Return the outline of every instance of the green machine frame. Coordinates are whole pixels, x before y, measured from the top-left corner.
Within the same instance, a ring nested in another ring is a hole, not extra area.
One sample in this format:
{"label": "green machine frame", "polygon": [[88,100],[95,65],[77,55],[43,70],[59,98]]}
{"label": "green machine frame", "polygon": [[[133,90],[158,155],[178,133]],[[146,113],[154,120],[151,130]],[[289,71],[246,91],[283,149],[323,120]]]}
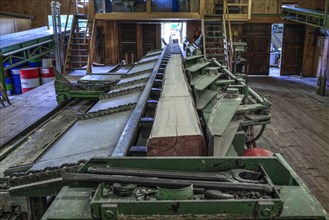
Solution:
{"label": "green machine frame", "polygon": [[[172,216],[168,219],[196,219],[200,218],[213,219],[325,219],[325,212],[320,205],[310,194],[297,175],[280,155],[276,154],[272,157],[245,158],[237,157],[215,158],[207,157],[185,158],[147,158],[143,157],[117,158],[96,158],[91,160],[76,173],[65,173],[62,178],[71,185],[63,188],[45,214],[42,219],[123,219],[158,219],[162,217]],[[214,173],[234,169],[244,169],[257,170],[262,167],[273,184],[275,189],[273,197],[268,199],[231,199],[223,200],[215,199],[209,200],[205,199],[175,200],[164,200],[144,199],[138,200],[132,196],[124,196],[120,197],[113,194],[113,188],[109,187],[110,182],[101,182],[93,181],[98,177],[89,172],[92,167],[132,169],[143,169],[191,172],[201,173],[210,172]],[[85,174],[85,178],[79,178]]]}

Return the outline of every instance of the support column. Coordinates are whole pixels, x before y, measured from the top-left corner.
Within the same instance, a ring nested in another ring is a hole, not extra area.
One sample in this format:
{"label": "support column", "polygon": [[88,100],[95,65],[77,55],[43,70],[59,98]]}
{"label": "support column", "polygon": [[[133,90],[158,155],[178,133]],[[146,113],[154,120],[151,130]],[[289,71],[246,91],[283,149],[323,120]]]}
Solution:
{"label": "support column", "polygon": [[137,58],[138,60],[142,58],[143,56],[143,41],[142,26],[141,24],[137,24]]}

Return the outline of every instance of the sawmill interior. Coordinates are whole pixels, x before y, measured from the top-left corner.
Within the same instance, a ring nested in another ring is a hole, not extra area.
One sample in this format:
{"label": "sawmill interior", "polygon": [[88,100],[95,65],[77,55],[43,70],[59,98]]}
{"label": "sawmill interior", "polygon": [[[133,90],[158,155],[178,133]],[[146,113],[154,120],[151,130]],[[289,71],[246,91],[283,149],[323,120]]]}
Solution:
{"label": "sawmill interior", "polygon": [[206,219],[329,219],[329,84],[327,80],[329,72],[329,0],[56,0],[0,0],[0,220],[67,220]]}

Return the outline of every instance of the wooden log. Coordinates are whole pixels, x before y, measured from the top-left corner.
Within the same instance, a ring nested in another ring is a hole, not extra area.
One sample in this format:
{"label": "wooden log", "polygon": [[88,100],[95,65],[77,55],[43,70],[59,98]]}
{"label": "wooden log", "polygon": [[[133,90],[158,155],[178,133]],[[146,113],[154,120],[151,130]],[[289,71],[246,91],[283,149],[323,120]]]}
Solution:
{"label": "wooden log", "polygon": [[166,72],[164,78],[164,82],[161,97],[158,103],[155,118],[150,137],[147,144],[148,150],[148,156],[202,156],[207,154],[207,150],[199,119],[187,80],[183,70],[182,59],[180,55],[173,55],[170,60],[166,68]]}

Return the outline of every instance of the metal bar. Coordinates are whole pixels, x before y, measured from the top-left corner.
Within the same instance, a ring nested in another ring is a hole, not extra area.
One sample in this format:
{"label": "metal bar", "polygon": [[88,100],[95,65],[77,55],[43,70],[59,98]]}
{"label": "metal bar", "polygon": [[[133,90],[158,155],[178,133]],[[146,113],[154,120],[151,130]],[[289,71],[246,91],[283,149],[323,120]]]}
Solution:
{"label": "metal bar", "polygon": [[162,61],[164,55],[168,46],[166,46],[163,50],[153,70],[141,96],[125,127],[115,149],[112,154],[112,156],[119,156],[121,157],[126,155],[129,149],[129,148],[132,144],[132,139],[136,136],[138,129],[138,124],[143,112],[145,111],[146,102],[148,98],[159,68]]}
{"label": "metal bar", "polygon": [[[34,56],[30,56],[30,52],[27,56],[26,53],[27,50],[21,51],[24,52],[24,57],[20,57],[14,56],[11,53],[7,55],[7,59],[4,60],[10,59],[9,60],[9,62],[12,63],[10,66],[5,67],[4,70],[7,70],[20,65],[25,63],[29,60],[41,57],[46,54],[52,51],[51,45],[49,45],[49,48],[43,48],[48,50],[47,51],[40,53]],[[23,59],[23,60],[19,62],[13,63],[12,62],[12,58],[14,58]],[[53,41],[51,41],[47,43],[51,43]]]}
{"label": "metal bar", "polygon": [[62,175],[63,181],[77,181],[93,183],[107,182],[114,183],[119,183],[134,184],[146,186],[159,187],[186,187],[192,185],[197,188],[213,189],[224,190],[229,190],[252,191],[256,191],[268,193],[272,193],[274,190],[274,186],[267,184],[240,183],[217,182],[211,181],[187,180],[158,178],[160,179],[144,177],[122,176],[117,176],[94,174],[72,173],[63,173]]}
{"label": "metal bar", "polygon": [[3,54],[4,58],[6,56],[13,55],[13,54],[21,52],[35,47],[43,45],[49,43],[50,43],[54,40],[49,40],[36,44],[23,48],[13,51]]}
{"label": "metal bar", "polygon": [[[261,173],[248,170],[244,169],[236,169],[224,172],[191,172],[172,170],[162,170],[140,169],[134,169],[118,167],[109,167],[111,168],[103,167],[92,166],[88,168],[88,173],[95,174],[118,175],[136,176],[145,177],[152,177],[174,179],[197,180],[217,181],[222,182],[233,182],[258,183],[260,184],[265,182],[261,177]],[[250,174],[250,179],[245,179],[240,176],[241,173]],[[253,180],[257,178],[257,180]]]}
{"label": "metal bar", "polygon": [[[249,87],[248,92],[257,100],[262,104],[266,104],[269,102],[266,99],[258,95],[254,90]],[[238,81],[238,78],[232,73],[217,61],[218,60],[213,59],[214,64],[218,66],[219,67],[221,67],[224,72],[228,75],[229,75],[229,77],[237,81]],[[246,86],[247,85],[243,82],[239,81],[239,84],[242,85]]]}
{"label": "metal bar", "polygon": [[[233,59],[232,57],[234,52],[233,49],[233,43],[232,36],[231,25],[230,18],[229,9],[228,7],[224,10],[227,10],[227,18],[229,30],[230,47],[230,50],[228,55],[229,61],[228,59],[229,65],[229,69],[232,70],[232,59]],[[227,37],[226,35],[225,38]],[[225,23],[225,20],[224,21]],[[228,47],[228,44],[227,45]]]}
{"label": "metal bar", "polygon": [[[67,29],[68,22],[71,10],[72,4],[73,4],[73,0],[70,0],[69,2],[69,6],[67,15],[65,24],[64,33],[62,37],[62,45],[64,45],[65,37]],[[72,28],[72,23],[71,26]]]}

